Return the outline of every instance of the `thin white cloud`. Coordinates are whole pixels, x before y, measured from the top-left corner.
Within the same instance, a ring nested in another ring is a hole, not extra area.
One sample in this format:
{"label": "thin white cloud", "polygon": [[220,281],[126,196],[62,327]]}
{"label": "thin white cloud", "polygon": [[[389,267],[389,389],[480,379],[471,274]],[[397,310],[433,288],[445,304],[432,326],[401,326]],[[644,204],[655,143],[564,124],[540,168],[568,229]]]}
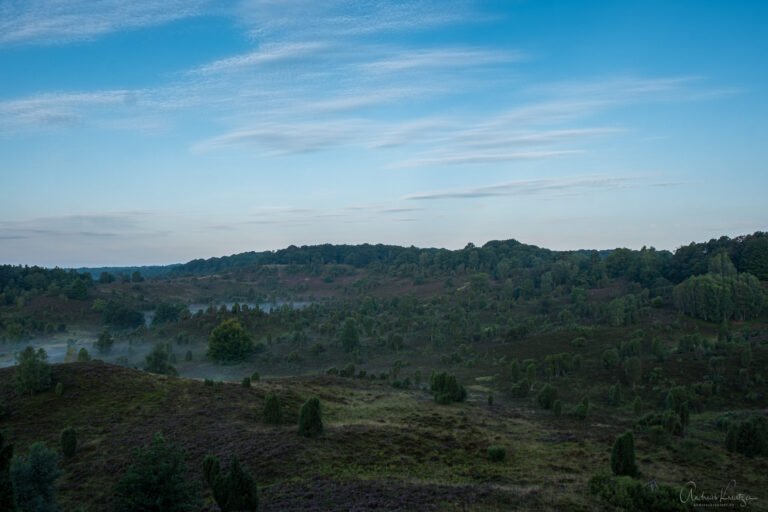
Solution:
{"label": "thin white cloud", "polygon": [[107,237],[137,234],[150,231],[147,222],[151,214],[144,212],[117,212],[113,213],[84,214],[34,218],[5,221],[0,221],[0,236],[25,238],[40,237]]}
{"label": "thin white cloud", "polygon": [[333,146],[339,145],[354,138],[357,132],[355,122],[350,120],[345,122],[332,121],[323,123],[309,123],[305,124],[291,123],[263,123],[257,127],[230,132],[207,140],[197,145],[195,149],[205,151],[230,147],[241,147],[255,149],[260,149],[273,154],[300,153],[315,151]]}
{"label": "thin white cloud", "polygon": [[158,25],[179,19],[201,14],[211,2],[207,0],[4,0],[0,5],[0,44],[20,44],[31,43],[38,44],[61,43],[89,39],[109,33],[146,26]]}
{"label": "thin white cloud", "polygon": [[619,178],[605,177],[577,177],[575,178],[557,178],[526,180],[521,180],[483,187],[474,187],[457,190],[431,192],[411,195],[403,198],[407,200],[467,199],[472,199],[492,197],[536,195],[546,193],[580,192],[588,190],[602,190],[626,187],[635,183],[636,179],[623,177]]}
{"label": "thin white cloud", "polygon": [[242,0],[236,12],[241,22],[253,36],[260,39],[267,38],[291,39],[313,37],[358,37],[387,32],[422,30],[432,27],[461,21],[466,22],[480,19],[465,2],[452,0],[423,0],[416,2],[383,2],[379,0],[328,0],[320,2],[304,0]]}
{"label": "thin white cloud", "polygon": [[475,48],[438,48],[432,49],[406,50],[390,57],[360,65],[363,71],[376,74],[389,73],[398,73],[409,70],[431,70],[435,68],[447,68],[460,69],[470,67],[477,67],[492,64],[518,62],[525,59],[525,55],[518,51],[504,51]]}
{"label": "thin white cloud", "polygon": [[331,45],[321,42],[294,42],[290,43],[267,44],[257,50],[244,54],[218,60],[194,69],[192,73],[205,75],[238,72],[262,65],[301,59],[314,55],[321,51],[328,49]]}
{"label": "thin white cloud", "polygon": [[448,153],[437,156],[405,160],[394,164],[393,167],[400,168],[423,167],[431,166],[450,165],[485,164],[524,160],[535,160],[552,158],[573,155],[582,152],[578,150],[554,150],[552,151],[528,151],[510,152],[488,151],[470,151],[459,153]]}

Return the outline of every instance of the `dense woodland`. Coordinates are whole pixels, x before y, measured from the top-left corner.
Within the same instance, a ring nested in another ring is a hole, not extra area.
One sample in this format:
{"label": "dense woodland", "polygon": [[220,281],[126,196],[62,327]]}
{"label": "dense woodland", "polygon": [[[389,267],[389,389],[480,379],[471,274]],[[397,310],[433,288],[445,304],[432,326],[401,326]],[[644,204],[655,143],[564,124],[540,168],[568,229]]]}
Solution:
{"label": "dense woodland", "polygon": [[[378,482],[394,478],[396,463],[433,483],[504,484],[488,494],[481,509],[506,510],[513,498],[502,486],[519,484],[525,465],[517,454],[523,444],[546,462],[550,456],[538,433],[545,432],[583,452],[583,467],[566,469],[580,476],[570,483],[575,499],[546,493],[527,496],[528,509],[686,509],[677,492],[681,475],[692,474],[715,486],[720,463],[752,493],[758,493],[768,453],[768,426],[764,412],[768,355],[768,233],[757,234],[691,244],[674,250],[551,251],[513,241],[496,241],[455,251],[379,245],[290,247],[279,251],[242,254],[153,269],[147,276],[139,268],[67,270],[8,265],[0,267],[0,336],[8,350],[18,351],[15,368],[3,374],[4,422],[12,428],[46,396],[66,394],[66,379],[82,380],[63,368],[51,373],[45,350],[23,347],[48,339],[68,338],[67,363],[101,375],[112,367],[89,362],[95,358],[152,374],[203,378],[162,381],[165,389],[201,389],[192,393],[219,393],[221,381],[237,382],[226,394],[238,405],[249,392],[258,405],[253,436],[275,436],[274,429],[296,424],[299,437],[331,439],[345,431],[340,419],[371,422],[382,413],[413,424],[421,414],[444,418],[467,423],[471,435],[433,447],[439,455],[399,450],[388,463],[360,470]],[[227,500],[243,499],[247,511],[281,502],[276,490],[288,480],[276,462],[261,461],[229,452],[193,453],[192,476],[181,478],[179,497],[207,510],[230,510]],[[123,478],[98,491],[91,510],[144,510],[127,496],[147,492],[142,478],[156,459],[185,457],[173,442],[194,445],[194,433],[175,426],[151,438]],[[17,447],[52,438],[59,432],[36,429],[9,435]],[[341,485],[330,451],[316,473]],[[412,427],[430,440],[443,426]],[[62,501],[76,504],[75,491],[59,486]],[[169,391],[164,407],[181,407],[177,393]],[[50,448],[37,447],[39,460],[55,460]],[[441,488],[439,503],[460,503]],[[260,304],[281,300],[288,302],[266,310]],[[321,421],[323,408],[329,407],[331,423]],[[311,468],[301,468],[299,480],[312,476]],[[14,482],[25,482],[18,462]],[[379,410],[393,396],[399,405]],[[350,393],[349,402],[340,402],[337,393]],[[121,465],[128,465],[132,455],[123,452]],[[237,418],[240,408],[220,412]],[[266,485],[259,503],[256,485]],[[374,440],[383,432],[374,429],[367,435]],[[286,450],[304,450],[292,441]]]}

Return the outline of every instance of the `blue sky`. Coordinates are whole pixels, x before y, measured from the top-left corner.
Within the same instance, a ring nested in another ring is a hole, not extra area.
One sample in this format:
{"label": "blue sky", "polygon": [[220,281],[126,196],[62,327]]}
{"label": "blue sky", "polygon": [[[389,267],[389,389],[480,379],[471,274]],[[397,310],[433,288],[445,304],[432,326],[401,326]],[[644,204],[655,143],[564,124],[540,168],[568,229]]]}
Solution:
{"label": "blue sky", "polygon": [[671,250],[690,241],[767,229],[768,51],[768,3],[760,1],[524,1],[488,2],[456,1],[147,0],[0,0],[0,262],[67,266],[159,264],[247,251],[317,243],[384,243],[455,248],[508,238],[557,249],[655,246]]}

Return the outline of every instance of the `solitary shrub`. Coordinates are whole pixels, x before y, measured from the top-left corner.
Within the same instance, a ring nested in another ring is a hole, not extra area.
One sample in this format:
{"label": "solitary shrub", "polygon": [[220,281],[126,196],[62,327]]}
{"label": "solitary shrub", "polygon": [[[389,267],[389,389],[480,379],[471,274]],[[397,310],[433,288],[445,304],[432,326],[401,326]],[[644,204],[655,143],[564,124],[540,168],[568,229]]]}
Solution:
{"label": "solitary shrub", "polygon": [[557,390],[549,384],[546,384],[540,391],[537,396],[537,401],[539,406],[545,409],[551,409],[555,401],[558,397]]}
{"label": "solitary shrub", "polygon": [[10,475],[17,509],[22,512],[58,512],[58,507],[56,497],[56,488],[55,481],[61,474],[58,464],[58,455],[52,450],[48,449],[44,443],[39,442],[31,445],[27,457],[17,457],[12,460],[10,468]]}
{"label": "solitary shrub", "polygon": [[664,485],[647,485],[642,482],[626,476],[614,477],[607,473],[602,472],[593,476],[589,482],[589,492],[604,501],[622,510],[630,510],[666,512],[685,511],[689,509],[680,501],[680,490]]}
{"label": "solitary shrub", "polygon": [[348,363],[344,368],[339,371],[339,376],[343,377],[350,378],[354,377],[355,371],[355,365],[351,363]]}
{"label": "solitary shrub", "polygon": [[79,351],[78,352],[77,361],[80,362],[86,362],[91,360],[91,357],[89,353],[85,347],[81,347]]}
{"label": "solitary shrub", "polygon": [[503,462],[506,458],[506,449],[501,446],[490,446],[487,450],[487,455],[489,460],[493,462]]}
{"label": "solitary shrub", "polygon": [[209,343],[208,356],[213,360],[222,362],[239,361],[248,356],[254,350],[253,342],[249,334],[241,324],[235,319],[230,319],[223,322],[213,330],[209,339]]}
{"label": "solitary shrub", "polygon": [[246,388],[250,388],[251,386],[251,379],[250,377],[246,377],[244,378],[243,378],[241,383],[242,387]]}
{"label": "solitary shrub", "polygon": [[251,475],[243,469],[237,457],[233,457],[226,473],[220,473],[215,480],[213,488],[214,498],[222,512],[233,512],[256,511],[259,505],[257,487],[255,482]]}
{"label": "solitary shrub", "polygon": [[510,389],[511,395],[517,398],[524,398],[528,395],[530,388],[530,383],[526,380],[522,381],[512,385]]}
{"label": "solitary shrub", "polygon": [[302,406],[300,410],[298,429],[298,434],[307,437],[316,437],[323,433],[323,429],[322,416],[320,402],[318,398],[314,397],[306,401]]}
{"label": "solitary shrub", "polygon": [[146,357],[146,363],[145,370],[149,372],[166,375],[178,376],[178,373],[171,363],[171,359],[169,351],[165,344],[157,344],[153,349]]}
{"label": "solitary shrub", "polygon": [[582,420],[586,418],[589,412],[589,407],[590,407],[588,398],[584,397],[580,403],[571,411],[573,415],[577,417]]}
{"label": "solitary shrub", "polygon": [[191,350],[187,350],[187,351],[185,355],[185,361],[189,362],[193,360],[193,354]]}
{"label": "solitary shrub", "polygon": [[260,373],[256,371],[251,375],[251,378],[252,382],[256,382],[260,381]]}
{"label": "solitary shrub", "polygon": [[99,334],[98,338],[96,342],[94,342],[94,346],[100,354],[105,354],[111,351],[114,344],[114,339],[109,331],[105,330]]}
{"label": "solitary shrub", "polygon": [[31,395],[39,391],[44,391],[50,389],[51,383],[51,379],[50,368],[47,362],[47,355],[44,349],[40,348],[36,350],[29,346],[17,355],[17,364],[14,380],[15,386],[18,392],[23,394],[28,393]]}
{"label": "solitary shrub", "polygon": [[208,487],[212,489],[214,485],[216,479],[220,473],[220,463],[219,458],[211,454],[207,454],[203,462],[203,474],[205,482],[208,486]]}
{"label": "solitary shrub", "polygon": [[632,476],[637,473],[637,468],[635,464],[635,459],[634,438],[632,432],[626,432],[617,438],[613,446],[611,454],[611,469],[615,475],[623,475]]}
{"label": "solitary shrub", "polygon": [[608,395],[608,401],[610,405],[616,406],[620,405],[623,401],[623,396],[620,384],[616,383],[610,387]]}
{"label": "solitary shrub", "polygon": [[430,389],[437,403],[446,404],[453,402],[453,401],[460,402],[465,400],[467,394],[465,388],[459,384],[455,376],[442,372],[432,375],[430,383]]}
{"label": "solitary shrub", "polygon": [[205,378],[204,381],[204,385],[206,386],[210,386],[212,387],[214,385],[214,381],[210,379]]}
{"label": "solitary shrub", "polygon": [[683,433],[683,427],[678,414],[671,410],[667,410],[662,413],[649,413],[643,416],[638,422],[639,427],[650,428],[654,426],[659,426],[668,434],[681,436]]}
{"label": "solitary shrub", "polygon": [[612,348],[607,350],[603,352],[602,359],[604,367],[608,369],[614,368],[618,365],[619,361],[619,352],[616,348]]}
{"label": "solitary shrub", "polygon": [[55,394],[60,397],[63,395],[64,389],[63,383],[59,381],[56,385],[55,388]]}
{"label": "solitary shrub", "polygon": [[559,417],[562,413],[562,403],[559,399],[554,401],[553,406],[552,408],[555,415]]}
{"label": "solitary shrub", "polygon": [[77,444],[77,437],[76,432],[72,426],[62,431],[61,438],[61,446],[62,452],[66,458],[70,458],[74,456],[76,452]]}
{"label": "solitary shrub", "polygon": [[282,414],[280,401],[276,394],[271,393],[266,396],[263,413],[265,423],[276,425],[281,423],[282,419]]}
{"label": "solitary shrub", "polygon": [[127,469],[123,477],[115,487],[115,508],[117,512],[152,511],[161,512],[190,512],[199,510],[199,489],[195,482],[188,478],[184,452],[169,442],[158,432],[149,445],[136,450],[135,454],[136,462]]}
{"label": "solitary shrub", "polygon": [[728,451],[740,453],[750,458],[755,456],[768,455],[768,420],[763,416],[754,415],[742,421],[732,421],[729,426],[726,437],[726,447]]}

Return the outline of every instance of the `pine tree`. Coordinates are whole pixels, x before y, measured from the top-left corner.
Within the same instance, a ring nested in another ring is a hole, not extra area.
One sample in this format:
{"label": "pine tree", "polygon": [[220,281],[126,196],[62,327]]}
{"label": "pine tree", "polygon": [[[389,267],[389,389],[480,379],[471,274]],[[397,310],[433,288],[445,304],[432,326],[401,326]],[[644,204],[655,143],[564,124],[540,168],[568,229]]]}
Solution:
{"label": "pine tree", "polygon": [[306,401],[302,406],[300,410],[298,429],[298,434],[307,437],[315,437],[320,435],[323,431],[322,415],[320,402],[318,398],[313,397]]}
{"label": "pine tree", "polygon": [[58,464],[58,455],[52,450],[48,449],[44,443],[39,442],[31,445],[27,457],[16,457],[11,461],[10,474],[17,508],[21,511],[26,512],[38,511],[55,512],[59,510],[57,503],[55,481],[61,474]]}
{"label": "pine tree", "polygon": [[18,363],[14,377],[15,381],[14,383],[16,388],[19,393],[25,393],[34,394],[35,392],[48,390],[51,385],[51,374],[50,367],[47,362],[47,355],[44,349],[40,348],[35,351],[31,346],[27,346],[17,357]]}
{"label": "pine tree", "polygon": [[214,484],[220,473],[220,463],[219,458],[209,453],[205,458],[203,462],[203,471],[204,479],[209,488],[213,488]]}
{"label": "pine tree", "polygon": [[637,468],[635,462],[634,438],[632,432],[627,432],[617,438],[613,446],[611,457],[611,469],[615,475],[620,475],[634,476],[637,472]]}
{"label": "pine tree", "polygon": [[136,461],[126,472],[115,488],[115,512],[133,512],[139,510],[149,512],[191,512],[199,510],[199,489],[195,482],[188,479],[185,454],[181,449],[166,441],[164,437],[157,433],[150,444],[136,451]]}
{"label": "pine tree", "polygon": [[280,401],[276,394],[272,393],[266,396],[263,412],[263,416],[265,423],[275,425],[281,424],[282,418],[282,414]]}
{"label": "pine tree", "polygon": [[61,438],[61,444],[62,452],[66,458],[70,458],[74,456],[76,452],[77,444],[77,437],[76,432],[72,426],[62,431]]}
{"label": "pine tree", "polygon": [[257,486],[251,475],[246,471],[242,467],[237,457],[233,457],[227,472],[220,474],[215,480],[213,489],[214,497],[222,512],[237,512],[254,511],[258,510],[259,503]]}

